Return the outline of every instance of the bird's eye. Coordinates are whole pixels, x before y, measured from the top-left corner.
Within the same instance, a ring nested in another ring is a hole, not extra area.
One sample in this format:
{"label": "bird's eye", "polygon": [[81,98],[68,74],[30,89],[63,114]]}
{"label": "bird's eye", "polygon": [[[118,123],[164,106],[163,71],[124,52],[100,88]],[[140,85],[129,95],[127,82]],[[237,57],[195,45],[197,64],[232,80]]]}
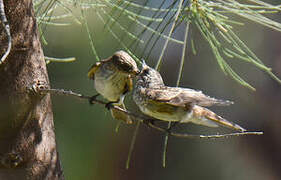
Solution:
{"label": "bird's eye", "polygon": [[127,63],[124,63],[120,64],[120,69],[123,71],[128,73],[133,71],[133,66]]}

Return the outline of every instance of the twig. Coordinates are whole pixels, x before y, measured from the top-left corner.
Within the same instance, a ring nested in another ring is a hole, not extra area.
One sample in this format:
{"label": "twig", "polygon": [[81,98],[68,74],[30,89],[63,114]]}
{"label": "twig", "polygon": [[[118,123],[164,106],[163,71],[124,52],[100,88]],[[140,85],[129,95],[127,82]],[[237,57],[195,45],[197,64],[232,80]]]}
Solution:
{"label": "twig", "polygon": [[[208,135],[196,135],[181,133],[169,132],[169,135],[172,136],[183,138],[203,139],[211,139],[226,138],[234,136],[252,135],[263,135],[263,132],[246,132],[232,133],[226,134]],[[163,132],[167,132],[167,130],[158,126],[152,125],[154,124],[149,123],[148,126],[159,131]]]}
{"label": "twig", "polygon": [[[125,113],[144,124],[153,129],[158,130],[158,131],[167,133],[171,136],[180,137],[180,138],[205,139],[215,139],[232,137],[236,136],[253,135],[263,135],[263,132],[241,132],[225,134],[207,135],[196,135],[184,133],[179,133],[170,131],[167,131],[167,129],[162,128],[151,123],[151,120],[156,120],[154,119],[148,119],[148,118],[132,112],[123,109],[117,106],[112,106],[111,108],[115,109],[121,112]],[[71,96],[76,97],[80,99],[85,99],[89,101],[91,100],[93,104],[94,103],[105,105],[108,103],[97,99],[92,99],[91,96],[87,96],[71,91],[69,91],[61,89],[39,89],[41,90],[37,90],[41,93],[49,93],[61,95]]]}
{"label": "twig", "polygon": [[4,5],[3,0],[0,0],[0,11],[1,21],[6,32],[8,40],[8,47],[6,51],[2,57],[1,56],[0,65],[5,61],[5,60],[9,54],[11,50],[12,42],[11,34],[10,31],[10,27],[8,21],[6,17]]}

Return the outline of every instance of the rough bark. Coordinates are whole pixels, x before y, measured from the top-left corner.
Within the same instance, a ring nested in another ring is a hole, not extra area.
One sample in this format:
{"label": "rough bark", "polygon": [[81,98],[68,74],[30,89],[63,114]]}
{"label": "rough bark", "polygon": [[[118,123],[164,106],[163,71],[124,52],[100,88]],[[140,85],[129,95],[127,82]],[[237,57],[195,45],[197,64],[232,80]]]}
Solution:
{"label": "rough bark", "polygon": [[[46,67],[38,33],[32,5],[32,0],[4,0],[5,10],[11,28],[12,42],[12,49],[6,61],[0,65],[0,161],[0,179],[8,180],[13,179],[64,179],[59,160],[56,145],[50,95],[44,95],[28,90],[34,85],[39,82],[45,84],[48,88],[49,82]],[[0,55],[4,54],[7,47],[7,37],[3,28],[1,26],[0,31]]]}

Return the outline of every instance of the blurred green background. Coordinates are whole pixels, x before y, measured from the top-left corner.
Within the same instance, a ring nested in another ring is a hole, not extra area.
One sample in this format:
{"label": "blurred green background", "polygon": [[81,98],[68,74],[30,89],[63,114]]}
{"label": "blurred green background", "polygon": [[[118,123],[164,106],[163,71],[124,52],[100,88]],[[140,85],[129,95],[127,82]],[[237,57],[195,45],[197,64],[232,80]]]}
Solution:
{"label": "blurred green background", "polygon": [[[264,131],[264,136],[248,136],[214,140],[182,139],[171,137],[168,143],[167,162],[167,167],[162,169],[162,152],[164,135],[161,133],[142,125],[138,135],[129,170],[125,170],[125,165],[130,143],[135,125],[122,125],[118,133],[113,132],[117,122],[111,118],[110,113],[101,105],[91,105],[87,102],[70,97],[58,96],[52,96],[56,135],[59,153],[65,176],[67,180],[138,180],[148,179],[167,180],[173,179],[220,180],[277,180],[281,178],[281,86],[264,73],[250,65],[233,60],[229,61],[239,73],[258,90],[253,92],[241,86],[221,72],[213,55],[205,40],[195,31],[191,33],[196,41],[197,56],[192,54],[189,47],[187,54],[182,80],[179,86],[199,89],[211,96],[223,99],[233,100],[235,104],[228,107],[215,107],[211,109],[227,119],[234,122],[251,131]],[[44,33],[49,45],[44,45],[44,52],[46,56],[57,57],[76,57],[77,61],[69,63],[50,63],[47,67],[52,88],[61,88],[89,95],[95,95],[93,83],[87,77],[88,68],[96,61],[91,51],[85,27],[75,24],[65,27],[59,27],[47,26]],[[272,68],[273,72],[280,78],[281,74],[281,33],[267,29],[259,25],[248,23],[244,26],[235,27],[236,32],[263,61],[267,65]],[[99,56],[104,59],[110,56],[117,50],[123,47],[103,29],[103,24],[89,11],[87,15],[90,27]],[[170,43],[164,57],[161,73],[166,84],[171,86],[175,86],[181,53],[181,48],[175,44]],[[207,134],[226,133],[231,132],[223,128],[208,128],[189,124],[178,128],[178,130],[195,134]],[[153,66],[159,55],[162,46],[154,49],[151,58],[146,61],[149,65]],[[130,94],[127,98],[128,109],[135,111],[136,107],[131,100]],[[180,27],[175,37],[180,38],[183,34]],[[281,14],[274,17],[277,21],[281,19]],[[139,47],[138,52],[141,52],[143,47]]]}

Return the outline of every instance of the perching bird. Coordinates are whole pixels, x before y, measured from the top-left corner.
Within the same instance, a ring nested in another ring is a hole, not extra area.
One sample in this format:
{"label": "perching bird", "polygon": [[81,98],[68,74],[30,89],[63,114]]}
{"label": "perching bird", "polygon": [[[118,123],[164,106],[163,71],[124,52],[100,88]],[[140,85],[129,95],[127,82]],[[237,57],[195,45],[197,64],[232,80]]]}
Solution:
{"label": "perching bird", "polygon": [[[88,73],[88,77],[94,81],[94,85],[97,92],[110,102],[107,104],[112,104],[117,105],[126,111],[123,101],[126,94],[127,93],[132,90],[133,86],[132,78],[138,74],[139,70],[136,63],[130,55],[125,52],[121,50],[114,53],[113,56],[95,63],[90,69]],[[126,114],[114,109],[110,109],[113,118],[124,121],[129,124],[133,123],[132,122],[131,118]],[[95,98],[97,95],[92,97]]]}
{"label": "perching bird", "polygon": [[148,66],[143,62],[141,74],[138,74],[136,84],[134,88],[133,95],[133,99],[143,113],[150,116],[160,120],[174,122],[183,123],[187,123],[191,122],[197,124],[212,127],[224,126],[235,130],[242,131],[246,131],[245,129],[238,125],[228,121],[221,117],[217,115],[214,112],[204,107],[213,106],[211,105],[226,106],[234,103],[226,100],[219,100],[208,96],[199,91],[187,88],[175,87],[169,87],[165,85],[159,72]]}

